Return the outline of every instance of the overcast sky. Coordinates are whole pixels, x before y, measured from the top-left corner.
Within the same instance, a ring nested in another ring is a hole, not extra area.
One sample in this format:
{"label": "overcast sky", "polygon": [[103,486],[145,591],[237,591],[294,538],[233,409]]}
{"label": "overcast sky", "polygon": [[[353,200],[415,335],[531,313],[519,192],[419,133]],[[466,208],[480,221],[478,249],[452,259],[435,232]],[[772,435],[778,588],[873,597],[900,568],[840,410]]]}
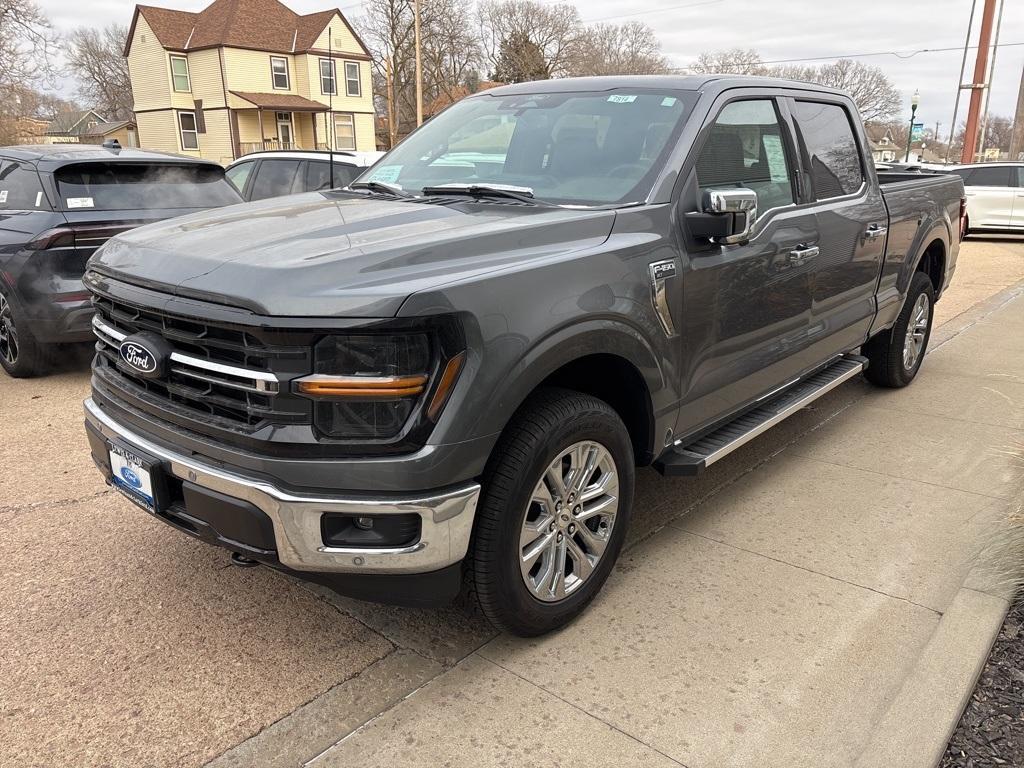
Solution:
{"label": "overcast sky", "polygon": [[[738,47],[758,49],[766,61],[822,57],[822,62],[853,54],[892,52],[899,54],[859,57],[860,61],[881,67],[905,96],[907,118],[911,93],[920,89],[919,119],[931,128],[940,121],[943,136],[949,131],[971,0],[816,0],[630,0],[628,13],[617,13],[625,4],[620,0],[590,0],[576,3],[585,22],[643,20],[656,30],[665,53],[675,65],[685,66],[702,51]],[[1010,0],[1003,16],[989,113],[1012,116],[1024,65],[1024,17],[1017,0]],[[92,0],[83,3],[70,0],[36,0],[58,29],[130,21],[134,5],[127,0]],[[355,0],[283,0],[300,14],[338,7],[350,18],[359,17],[363,3]],[[146,0],[150,4],[199,11],[213,0]],[[965,82],[972,80],[974,49],[969,52]],[[976,40],[983,0],[979,0],[973,36]],[[953,51],[912,53],[922,49],[959,48]],[[967,111],[965,97],[958,120],[962,122]]]}

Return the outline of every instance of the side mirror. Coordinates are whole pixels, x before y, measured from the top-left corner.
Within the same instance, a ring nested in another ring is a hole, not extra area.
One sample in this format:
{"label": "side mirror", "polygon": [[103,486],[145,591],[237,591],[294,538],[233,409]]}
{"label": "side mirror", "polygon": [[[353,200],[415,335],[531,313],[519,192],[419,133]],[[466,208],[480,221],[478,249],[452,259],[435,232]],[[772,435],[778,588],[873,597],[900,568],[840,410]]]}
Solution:
{"label": "side mirror", "polygon": [[726,244],[737,244],[748,240],[757,214],[757,196],[754,191],[741,187],[734,188],[715,188],[704,190],[702,197],[702,212],[686,214],[686,222],[692,235],[697,238],[707,238],[717,243]]}

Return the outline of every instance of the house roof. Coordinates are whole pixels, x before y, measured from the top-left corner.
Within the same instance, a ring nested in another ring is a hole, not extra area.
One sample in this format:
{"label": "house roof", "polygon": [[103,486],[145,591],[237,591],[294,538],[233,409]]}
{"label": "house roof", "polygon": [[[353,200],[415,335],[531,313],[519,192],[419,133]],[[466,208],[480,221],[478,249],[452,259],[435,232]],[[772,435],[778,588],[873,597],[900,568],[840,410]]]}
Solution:
{"label": "house roof", "polygon": [[128,55],[138,16],[143,15],[162,46],[168,50],[186,51],[224,46],[282,53],[298,53],[312,50],[317,39],[334,17],[338,15],[361,47],[361,52],[345,51],[349,55],[355,53],[361,57],[369,57],[368,50],[340,11],[333,9],[305,15],[297,14],[277,0],[216,0],[202,11],[190,12],[137,4],[125,48],[125,55]]}
{"label": "house roof", "polygon": [[70,135],[89,115],[94,115],[98,122],[102,122],[104,118],[93,110],[76,110],[63,112],[59,114],[51,121],[47,131],[47,135]]}
{"label": "house roof", "polygon": [[231,90],[230,93],[249,102],[259,108],[269,110],[308,112],[326,112],[330,111],[327,105],[314,101],[298,95],[274,93],[243,92]]}
{"label": "house roof", "polygon": [[111,122],[103,122],[96,125],[91,128],[87,128],[82,134],[84,136],[103,136],[118,130],[127,126],[135,127],[135,123],[131,119]]}

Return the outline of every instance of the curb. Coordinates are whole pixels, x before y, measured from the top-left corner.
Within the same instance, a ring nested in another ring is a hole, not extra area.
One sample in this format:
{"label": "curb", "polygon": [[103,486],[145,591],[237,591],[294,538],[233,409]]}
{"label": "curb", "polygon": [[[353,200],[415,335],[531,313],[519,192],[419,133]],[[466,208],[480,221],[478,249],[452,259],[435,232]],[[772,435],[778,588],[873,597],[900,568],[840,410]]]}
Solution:
{"label": "curb", "polygon": [[873,728],[872,735],[855,763],[855,768],[931,768],[938,765],[972,693],[1008,611],[1009,603],[1003,598],[962,587],[955,596],[936,629],[883,715]]}

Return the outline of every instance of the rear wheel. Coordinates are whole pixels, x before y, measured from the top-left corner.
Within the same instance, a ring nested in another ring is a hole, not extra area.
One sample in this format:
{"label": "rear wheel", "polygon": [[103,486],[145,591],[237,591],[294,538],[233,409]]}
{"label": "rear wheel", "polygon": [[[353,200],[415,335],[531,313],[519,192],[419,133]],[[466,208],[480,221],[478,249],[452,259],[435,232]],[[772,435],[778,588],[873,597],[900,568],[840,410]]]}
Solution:
{"label": "rear wheel", "polygon": [[469,570],[478,601],[485,615],[499,628],[523,636],[539,635],[562,626],[581,612],[597,594],[613,567],[624,540],[632,502],[634,471],[632,447],[626,427],[611,407],[599,399],[573,392],[555,389],[538,392],[519,410],[496,448],[484,477],[484,491],[477,518]]}
{"label": "rear wheel", "polygon": [[42,349],[32,335],[19,312],[5,293],[0,290],[0,365],[11,376],[17,378],[30,377],[38,374],[41,368],[42,358]]}
{"label": "rear wheel", "polygon": [[869,340],[862,350],[870,362],[864,376],[879,386],[894,388],[906,386],[915,378],[925,356],[933,319],[934,289],[929,277],[920,271],[914,273],[904,306],[893,327]]}

